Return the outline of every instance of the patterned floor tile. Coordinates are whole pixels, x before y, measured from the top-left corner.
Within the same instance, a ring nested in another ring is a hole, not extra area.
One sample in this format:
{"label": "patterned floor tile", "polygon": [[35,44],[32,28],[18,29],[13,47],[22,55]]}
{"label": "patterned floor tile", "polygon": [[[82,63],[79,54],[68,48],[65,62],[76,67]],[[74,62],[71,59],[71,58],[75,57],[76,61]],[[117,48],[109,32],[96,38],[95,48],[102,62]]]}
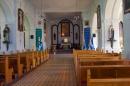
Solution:
{"label": "patterned floor tile", "polygon": [[76,86],[76,81],[74,68],[73,59],[72,57],[54,57],[56,58],[51,58],[48,62],[42,65],[30,73],[26,76],[24,77],[19,81],[12,85],[15,86]]}

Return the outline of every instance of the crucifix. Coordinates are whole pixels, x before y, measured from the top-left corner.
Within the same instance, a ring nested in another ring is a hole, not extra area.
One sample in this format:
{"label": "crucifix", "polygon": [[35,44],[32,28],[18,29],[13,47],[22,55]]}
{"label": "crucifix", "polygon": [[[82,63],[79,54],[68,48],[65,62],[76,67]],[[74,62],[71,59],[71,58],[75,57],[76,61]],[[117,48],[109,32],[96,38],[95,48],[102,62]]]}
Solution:
{"label": "crucifix", "polygon": [[114,41],[117,41],[115,40],[114,39],[114,27],[113,29],[112,25],[110,25],[109,32],[109,40],[107,41],[110,41],[110,45],[113,50],[113,45]]}
{"label": "crucifix", "polygon": [[6,49],[8,52],[10,42],[9,39],[9,34],[10,30],[7,24],[6,23],[4,30],[3,31],[3,35],[4,39],[3,43],[6,44]]}

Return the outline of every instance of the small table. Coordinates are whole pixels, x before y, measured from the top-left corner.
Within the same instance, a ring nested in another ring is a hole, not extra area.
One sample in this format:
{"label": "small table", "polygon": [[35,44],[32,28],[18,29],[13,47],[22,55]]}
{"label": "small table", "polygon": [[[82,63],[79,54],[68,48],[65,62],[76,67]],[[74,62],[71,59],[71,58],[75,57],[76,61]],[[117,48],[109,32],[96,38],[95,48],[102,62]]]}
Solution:
{"label": "small table", "polygon": [[62,43],[61,46],[65,49],[67,49],[72,46],[71,45],[70,43]]}

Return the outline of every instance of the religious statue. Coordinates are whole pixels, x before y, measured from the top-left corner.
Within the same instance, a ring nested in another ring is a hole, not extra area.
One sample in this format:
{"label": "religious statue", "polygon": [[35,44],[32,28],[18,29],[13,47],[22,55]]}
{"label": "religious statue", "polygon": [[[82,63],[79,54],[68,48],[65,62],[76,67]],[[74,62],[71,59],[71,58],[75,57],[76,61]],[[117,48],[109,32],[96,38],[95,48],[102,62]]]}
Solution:
{"label": "religious statue", "polygon": [[114,29],[112,25],[110,25],[109,30],[109,40],[111,44],[111,48],[113,48],[113,42],[115,41],[114,38]]}
{"label": "religious statue", "polygon": [[9,45],[9,41],[10,43],[9,38],[9,34],[10,30],[7,24],[6,23],[4,30],[3,31],[3,35],[4,39],[3,43],[6,44],[7,51],[8,51]]}
{"label": "religious statue", "polygon": [[38,49],[39,51],[43,50],[43,44],[40,37],[38,37]]}

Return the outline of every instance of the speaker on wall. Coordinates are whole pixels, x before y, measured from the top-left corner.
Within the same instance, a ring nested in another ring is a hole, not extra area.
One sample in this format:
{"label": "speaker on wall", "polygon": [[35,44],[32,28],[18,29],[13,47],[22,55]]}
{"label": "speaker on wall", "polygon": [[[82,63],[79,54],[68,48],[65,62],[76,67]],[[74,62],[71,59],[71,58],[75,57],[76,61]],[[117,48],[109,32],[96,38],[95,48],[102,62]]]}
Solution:
{"label": "speaker on wall", "polygon": [[96,34],[94,32],[93,37],[96,37]]}
{"label": "speaker on wall", "polygon": [[34,35],[30,35],[30,39],[34,39]]}

